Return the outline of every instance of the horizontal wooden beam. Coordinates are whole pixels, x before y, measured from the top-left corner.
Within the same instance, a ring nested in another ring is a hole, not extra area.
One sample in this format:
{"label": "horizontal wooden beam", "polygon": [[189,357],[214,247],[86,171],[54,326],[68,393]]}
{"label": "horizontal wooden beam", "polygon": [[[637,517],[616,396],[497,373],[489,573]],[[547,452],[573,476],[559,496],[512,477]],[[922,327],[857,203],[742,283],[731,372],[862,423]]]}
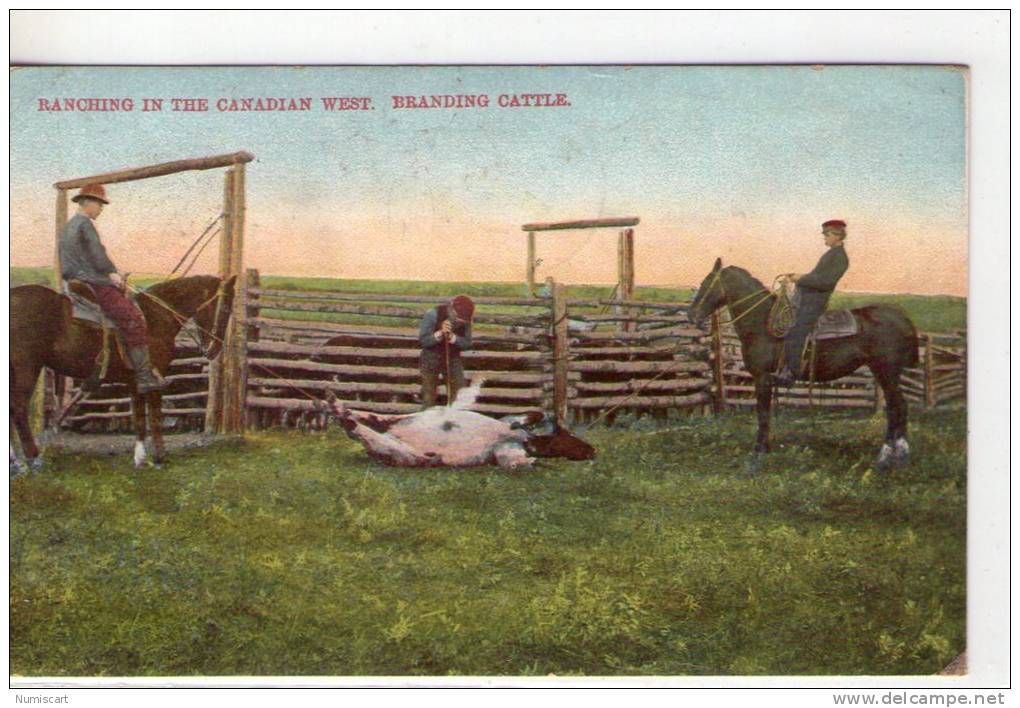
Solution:
{"label": "horizontal wooden beam", "polygon": [[[263,297],[257,303],[262,310],[327,313],[399,318],[420,320],[426,310],[381,305],[373,306],[351,303],[329,302],[321,301],[317,304],[296,302],[290,300],[270,299]],[[548,315],[508,315],[481,313],[476,313],[473,318],[473,322],[478,323],[508,325],[541,326],[549,319]]]}
{"label": "horizontal wooden beam", "polygon": [[250,162],[255,158],[254,154],[244,151],[234,153],[205,157],[180,160],[82,177],[58,182],[53,185],[59,189],[69,189],[95,183],[108,184],[132,181],[168,175],[186,171],[204,170]]}
{"label": "horizontal wooden beam", "polygon": [[604,373],[637,373],[660,374],[684,372],[706,372],[710,369],[707,363],[697,361],[691,362],[678,361],[670,362],[627,362],[605,361],[570,361],[569,370],[573,372]]}
{"label": "horizontal wooden beam", "polygon": [[621,217],[619,218],[609,218],[552,222],[540,222],[525,224],[521,227],[522,231],[529,232],[556,230],[623,227],[636,226],[640,221],[639,217]]}
{"label": "horizontal wooden beam", "polygon": [[[374,383],[305,379],[282,379],[264,378],[248,378],[249,389],[260,388],[259,394],[265,395],[267,389],[294,389],[322,391],[331,391],[347,394],[370,394],[416,396],[422,387],[418,384],[384,383]],[[510,400],[541,400],[545,397],[544,388],[496,388],[482,387],[480,397]]]}
{"label": "horizontal wooden beam", "polygon": [[[300,399],[278,399],[248,395],[246,399],[247,407],[254,408],[281,409],[291,411],[327,412],[319,402]],[[359,410],[382,413],[413,413],[420,410],[420,405],[408,403],[388,402],[354,401],[336,401],[352,410]],[[469,410],[481,413],[500,415],[515,414],[527,412],[543,412],[541,407],[523,405],[518,406],[476,403],[468,407]]]}
{"label": "horizontal wooden beam", "polygon": [[[317,334],[329,336],[333,334],[348,334],[352,336],[400,338],[418,342],[419,332],[418,327],[390,327],[381,325],[347,324],[295,319],[282,319],[259,317],[249,318],[248,323],[260,327],[260,336],[275,336],[275,330],[293,332],[307,332],[311,336]],[[490,330],[479,328],[473,328],[472,339],[475,344],[492,342],[514,344],[529,344],[539,348],[546,346],[542,335],[532,335],[508,333],[501,330]]]}
{"label": "horizontal wooden beam", "polygon": [[[834,398],[820,399],[816,396],[813,400],[808,398],[792,398],[781,395],[773,400],[774,404],[801,407],[834,408],[873,408],[874,404],[871,400],[857,399],[840,399]],[[752,397],[746,398],[727,397],[726,406],[741,406],[752,407],[756,406],[756,398]]]}
{"label": "horizontal wooden beam", "polygon": [[[420,368],[335,364],[320,363],[303,360],[292,360],[258,357],[251,357],[249,361],[249,368],[253,375],[261,376],[265,374],[276,375],[275,370],[291,370],[348,376],[373,377],[378,379],[420,381]],[[508,371],[474,370],[467,369],[464,376],[470,381],[482,379],[491,384],[500,383],[534,385],[552,379],[551,375],[538,371]],[[286,379],[280,378],[279,385],[286,385]]]}
{"label": "horizontal wooden beam", "polygon": [[711,398],[707,393],[700,392],[689,395],[663,396],[642,396],[638,395],[580,398],[569,401],[568,406],[572,409],[595,409],[624,407],[635,408],[681,408],[710,402]]}
{"label": "horizontal wooden beam", "polygon": [[[420,347],[403,349],[362,347],[306,345],[261,340],[248,343],[248,352],[301,355],[324,357],[334,356],[338,358],[349,357],[361,358],[418,361],[422,351]],[[534,351],[519,351],[511,352],[499,351],[467,350],[460,355],[467,361],[479,359],[508,361],[526,363],[541,363],[546,357],[545,353]]]}
{"label": "horizontal wooden beam", "polygon": [[[449,300],[453,296],[446,297],[434,295],[407,295],[361,292],[295,290],[264,288],[249,288],[247,294],[251,297],[269,297],[286,299],[367,302],[393,302],[439,304]],[[487,296],[470,296],[475,304],[530,307],[549,307],[549,298],[518,298]]]}

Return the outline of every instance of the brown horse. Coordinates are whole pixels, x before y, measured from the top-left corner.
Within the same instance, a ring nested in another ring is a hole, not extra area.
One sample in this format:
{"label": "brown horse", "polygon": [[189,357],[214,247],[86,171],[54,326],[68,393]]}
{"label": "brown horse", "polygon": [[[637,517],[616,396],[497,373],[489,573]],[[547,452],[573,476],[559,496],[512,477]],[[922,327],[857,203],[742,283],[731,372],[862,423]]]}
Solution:
{"label": "brown horse", "polygon": [[[42,463],[28,420],[30,398],[42,367],[48,367],[57,374],[85,380],[92,375],[103,343],[103,334],[99,327],[73,319],[70,299],[44,286],[28,285],[10,289],[10,413],[18,432],[24,456],[34,469]],[[159,283],[139,294],[136,301],[146,319],[152,365],[164,375],[174,357],[175,339],[187,319],[194,317],[204,354],[210,361],[218,357],[231,312],[236,276],[223,281],[215,276],[193,276]],[[136,430],[135,463],[139,467],[145,462],[146,406],[153,439],[153,457],[157,463],[164,459],[164,451],[161,428],[162,396],[160,392],[140,394],[136,391],[134,374],[115,351],[110,357],[104,382],[128,384],[131,394],[133,424]]]}
{"label": "brown horse", "polygon": [[[890,305],[872,305],[851,310],[860,327],[856,335],[818,341],[815,346],[814,379],[820,382],[831,381],[850,374],[861,366],[868,366],[883,391],[886,404],[887,428],[886,437],[878,458],[878,467],[883,468],[893,463],[905,463],[909,452],[907,440],[907,404],[898,383],[902,369],[919,364],[917,330],[902,308]],[[741,343],[744,366],[753,376],[757,400],[758,434],[749,465],[750,472],[758,472],[769,449],[769,427],[773,384],[772,375],[777,369],[783,349],[783,340],[770,335],[767,325],[768,314],[775,299],[764,286],[744,269],[732,266],[723,269],[721,259],[717,259],[713,269],[703,280],[689,310],[691,320],[701,327],[712,312],[724,306],[728,307]]]}

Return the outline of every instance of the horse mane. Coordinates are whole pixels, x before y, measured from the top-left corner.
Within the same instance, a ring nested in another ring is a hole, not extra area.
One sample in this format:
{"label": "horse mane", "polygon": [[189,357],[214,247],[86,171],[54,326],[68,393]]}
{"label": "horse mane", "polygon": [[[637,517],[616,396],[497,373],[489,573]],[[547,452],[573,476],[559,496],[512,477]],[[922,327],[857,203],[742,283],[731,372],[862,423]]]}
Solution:
{"label": "horse mane", "polygon": [[145,289],[143,292],[149,292],[163,299],[172,298],[177,295],[187,293],[194,288],[194,285],[200,283],[204,286],[201,290],[206,290],[210,287],[217,287],[219,280],[216,276],[206,275],[196,275],[182,278],[178,278],[162,281],[154,284]]}
{"label": "horse mane", "polygon": [[750,272],[743,268],[738,266],[734,266],[727,266],[722,270],[738,274],[743,279],[747,281],[752,285],[762,289],[766,289],[763,283],[750,274]]}

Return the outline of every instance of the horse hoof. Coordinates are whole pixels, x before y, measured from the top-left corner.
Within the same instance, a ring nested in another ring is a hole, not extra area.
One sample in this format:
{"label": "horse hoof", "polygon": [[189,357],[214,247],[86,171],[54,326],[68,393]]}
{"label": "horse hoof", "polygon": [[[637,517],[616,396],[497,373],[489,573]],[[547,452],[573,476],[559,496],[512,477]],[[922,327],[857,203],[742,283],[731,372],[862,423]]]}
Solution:
{"label": "horse hoof", "polygon": [[20,478],[28,473],[28,467],[19,460],[11,460],[9,467],[9,480],[14,480]]}
{"label": "horse hoof", "polygon": [[142,468],[145,464],[147,459],[146,449],[144,443],[140,441],[136,441],[134,449],[134,454],[133,459],[135,468],[138,469]]}
{"label": "horse hoof", "polygon": [[909,460],[909,452],[910,450],[908,441],[902,437],[896,440],[893,456],[894,463],[898,467],[902,467],[906,466]]}
{"label": "horse hoof", "polygon": [[876,460],[876,468],[880,471],[884,471],[889,469],[893,466],[895,458],[895,454],[893,446],[888,443],[884,443],[880,451]]}
{"label": "horse hoof", "polygon": [[44,468],[45,460],[40,456],[32,459],[29,463],[29,467],[32,472],[39,472]]}

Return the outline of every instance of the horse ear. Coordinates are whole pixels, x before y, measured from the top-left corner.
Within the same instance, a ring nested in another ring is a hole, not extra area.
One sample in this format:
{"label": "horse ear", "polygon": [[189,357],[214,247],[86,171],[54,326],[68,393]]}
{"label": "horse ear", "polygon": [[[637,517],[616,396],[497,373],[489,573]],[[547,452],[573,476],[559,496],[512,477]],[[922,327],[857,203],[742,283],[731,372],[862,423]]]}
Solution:
{"label": "horse ear", "polygon": [[713,271],[717,271],[721,269],[722,265],[721,257],[718,257],[715,262],[713,269]]}

